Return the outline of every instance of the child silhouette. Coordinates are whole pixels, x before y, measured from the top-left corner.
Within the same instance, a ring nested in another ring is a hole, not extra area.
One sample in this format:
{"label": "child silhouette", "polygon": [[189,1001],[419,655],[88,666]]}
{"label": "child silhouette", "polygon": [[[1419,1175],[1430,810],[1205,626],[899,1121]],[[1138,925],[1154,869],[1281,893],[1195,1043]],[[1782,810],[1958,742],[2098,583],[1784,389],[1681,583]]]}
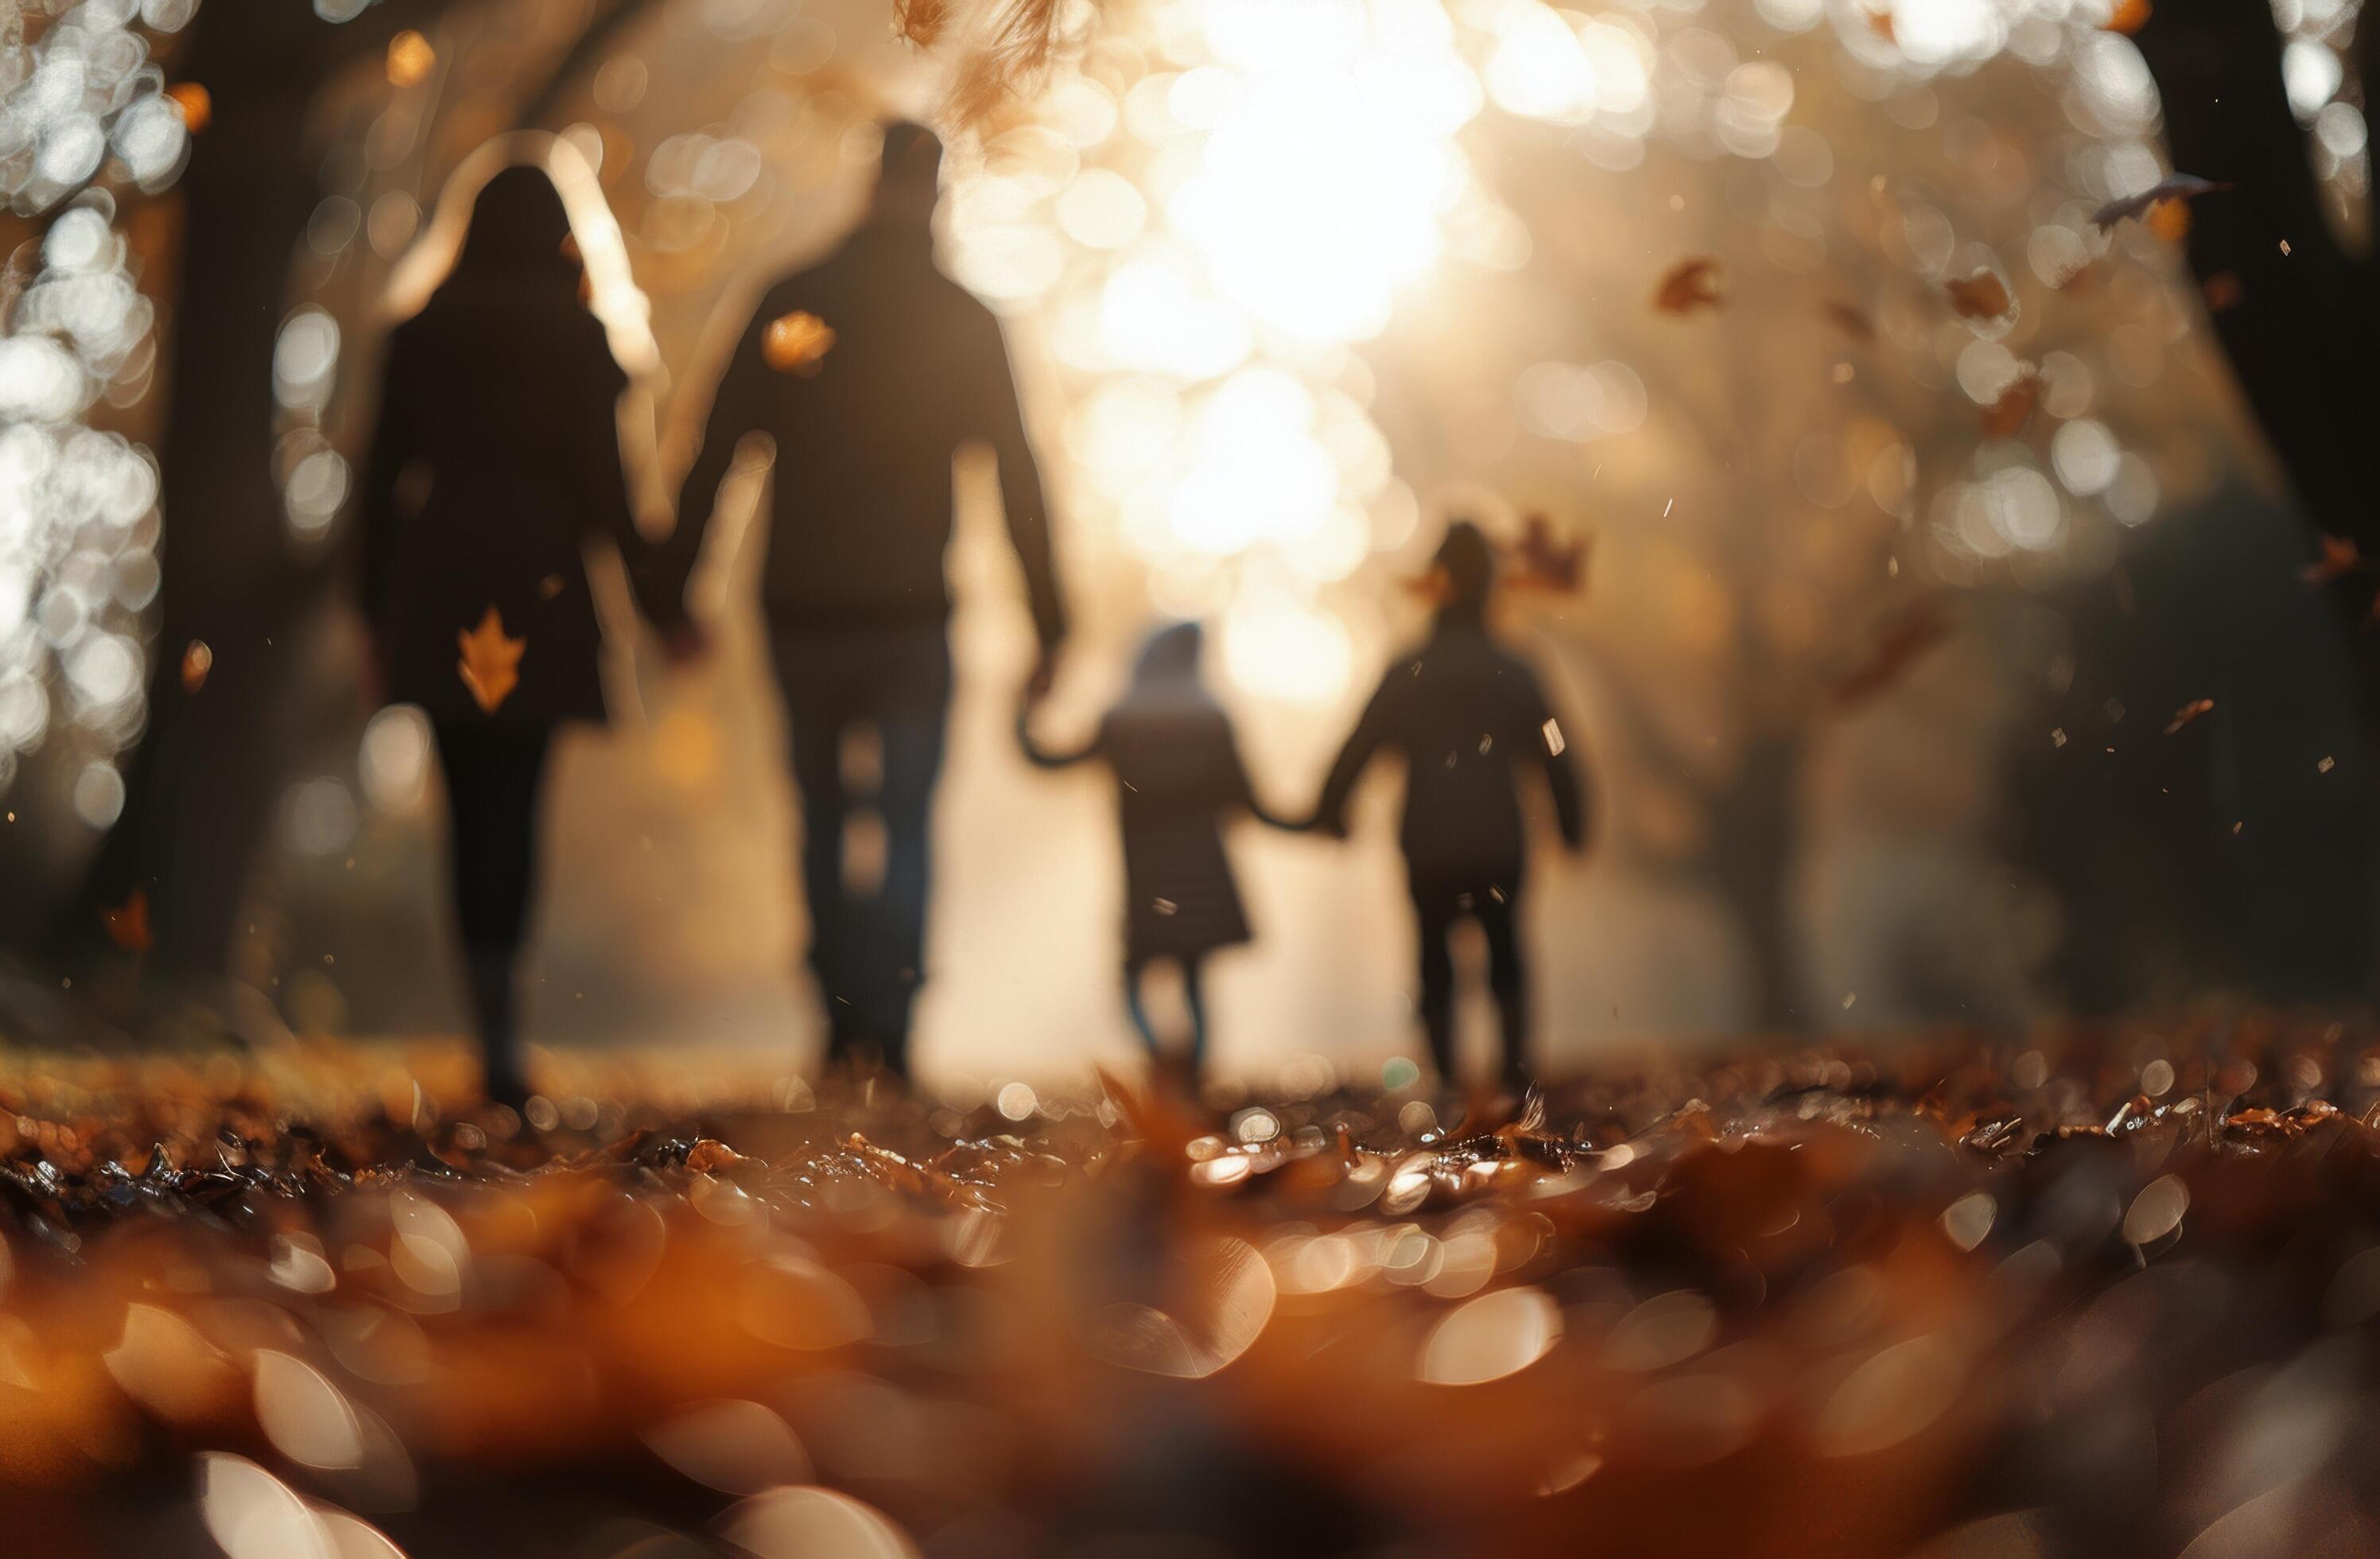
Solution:
{"label": "child silhouette", "polygon": [[1526,974],[1516,925],[1524,879],[1524,840],[1516,781],[1522,764],[1543,767],[1564,842],[1573,852],[1585,848],[1586,808],[1577,774],[1538,682],[1527,664],[1498,644],[1486,621],[1496,573],[1491,545],[1476,525],[1460,518],[1451,524],[1435,560],[1444,593],[1431,632],[1419,648],[1391,663],[1330,773],[1317,806],[1315,827],[1343,836],[1346,800],[1362,772],[1384,748],[1398,750],[1406,760],[1407,780],[1401,839],[1420,933],[1421,1015],[1439,1078],[1450,1082],[1454,1076],[1453,975],[1449,936],[1459,919],[1475,919],[1488,941],[1491,989],[1500,1011],[1505,1081],[1517,1087],[1526,1080]]}
{"label": "child silhouette", "polygon": [[1165,1051],[1149,1016],[1141,984],[1151,965],[1171,959],[1182,973],[1191,1028],[1184,1063],[1194,1078],[1203,1059],[1209,1028],[1203,975],[1209,955],[1252,937],[1225,848],[1220,824],[1240,810],[1276,826],[1292,827],[1268,812],[1253,793],[1228,716],[1199,676],[1201,627],[1185,621],[1158,629],[1144,643],[1129,688],[1102,719],[1091,741],[1077,750],[1054,753],[1040,747],[1027,728],[1030,703],[1018,718],[1018,737],[1027,756],[1038,767],[1056,769],[1098,757],[1116,776],[1126,880],[1124,977],[1127,1011],[1155,1059],[1163,1061]]}

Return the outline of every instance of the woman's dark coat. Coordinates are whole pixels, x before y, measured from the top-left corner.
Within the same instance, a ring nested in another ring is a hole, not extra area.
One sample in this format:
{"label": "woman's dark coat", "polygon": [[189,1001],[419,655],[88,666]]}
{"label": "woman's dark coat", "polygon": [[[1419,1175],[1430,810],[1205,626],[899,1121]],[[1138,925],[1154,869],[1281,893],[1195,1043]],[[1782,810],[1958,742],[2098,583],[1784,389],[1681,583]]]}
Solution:
{"label": "woman's dark coat", "polygon": [[[363,603],[380,651],[389,700],[419,703],[434,719],[525,729],[605,716],[598,658],[601,636],[582,551],[591,536],[616,543],[642,596],[649,587],[648,551],[631,515],[617,435],[616,403],[626,384],[599,323],[577,298],[576,263],[562,251],[568,233],[558,197],[527,192],[528,212],[491,213],[492,181],[455,274],[420,312],[391,334],[378,424],[365,484]],[[461,636],[479,629],[492,607],[506,639],[521,642],[516,686],[488,712],[463,677]]]}

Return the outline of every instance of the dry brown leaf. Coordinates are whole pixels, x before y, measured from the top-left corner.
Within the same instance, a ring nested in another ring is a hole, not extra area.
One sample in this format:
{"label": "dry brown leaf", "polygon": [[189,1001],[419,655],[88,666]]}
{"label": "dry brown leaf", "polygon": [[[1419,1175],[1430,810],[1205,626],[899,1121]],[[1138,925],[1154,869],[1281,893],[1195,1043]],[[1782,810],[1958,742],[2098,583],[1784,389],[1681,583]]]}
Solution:
{"label": "dry brown leaf", "polygon": [[2201,716],[2212,712],[2215,707],[2214,700],[2200,698],[2186,704],[2177,711],[2163,730],[2166,736],[2173,736]]}
{"label": "dry brown leaf", "polygon": [[1685,317],[1702,307],[1717,311],[1724,302],[1721,263],[1712,257],[1693,257],[1678,262],[1663,276],[1653,298],[1653,307],[1657,312]]}
{"label": "dry brown leaf", "polygon": [[2110,17],[2104,25],[2106,30],[2126,35],[2135,34],[2148,22],[2153,13],[2149,0],[2117,0]]}
{"label": "dry brown leaf", "polygon": [[813,373],[836,340],[836,332],[814,314],[804,311],[795,311],[771,321],[764,331],[763,356],[771,367],[782,372]]}
{"label": "dry brown leaf", "polygon": [[[2204,195],[2228,191],[2235,187],[2228,182],[2215,182],[2193,175],[2177,173],[2133,195],[2108,201],[2096,210],[2090,218],[2093,225],[2103,230],[2110,229],[2127,218],[2141,218],[2161,204],[2180,204]],[[2181,219],[2186,226],[2186,213]]]}
{"label": "dry brown leaf", "polygon": [[1962,279],[1954,278],[1945,284],[1945,292],[1952,308],[1961,317],[1974,320],[1994,320],[2007,315],[2013,307],[2013,300],[2005,282],[1997,273],[1986,270]]}
{"label": "dry brown leaf", "polygon": [[498,609],[492,603],[476,628],[457,634],[461,655],[456,666],[459,676],[482,712],[494,714],[518,685],[518,666],[525,653],[526,639],[507,638]]}
{"label": "dry brown leaf", "polygon": [[2016,437],[2028,425],[2035,410],[2043,387],[2041,376],[2036,369],[2026,365],[1990,406],[1984,408],[1980,415],[1980,429],[1986,438],[2002,439]]}
{"label": "dry brown leaf", "polygon": [[122,907],[102,909],[102,920],[110,940],[120,949],[138,954],[148,953],[153,944],[148,896],[143,889],[134,888]]}

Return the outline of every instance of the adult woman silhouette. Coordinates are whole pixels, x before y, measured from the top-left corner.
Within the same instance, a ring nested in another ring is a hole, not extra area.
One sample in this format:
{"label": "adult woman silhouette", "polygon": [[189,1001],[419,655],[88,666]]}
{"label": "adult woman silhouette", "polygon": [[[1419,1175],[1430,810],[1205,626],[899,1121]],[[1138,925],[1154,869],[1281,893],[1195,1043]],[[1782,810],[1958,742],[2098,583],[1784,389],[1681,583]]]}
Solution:
{"label": "adult woman silhouette", "polygon": [[419,311],[393,330],[365,489],[363,596],[388,701],[418,703],[428,714],[446,776],[455,900],[491,1098],[517,1103],[528,1092],[516,1041],[516,969],[536,876],[540,791],[553,734],[564,722],[606,717],[598,658],[601,635],[585,566],[584,543],[600,535],[616,544],[649,617],[655,591],[650,550],[634,523],[620,453],[616,405],[628,382],[582,298],[582,268],[568,213],[551,177],[521,164],[500,170],[480,189],[453,269]]}

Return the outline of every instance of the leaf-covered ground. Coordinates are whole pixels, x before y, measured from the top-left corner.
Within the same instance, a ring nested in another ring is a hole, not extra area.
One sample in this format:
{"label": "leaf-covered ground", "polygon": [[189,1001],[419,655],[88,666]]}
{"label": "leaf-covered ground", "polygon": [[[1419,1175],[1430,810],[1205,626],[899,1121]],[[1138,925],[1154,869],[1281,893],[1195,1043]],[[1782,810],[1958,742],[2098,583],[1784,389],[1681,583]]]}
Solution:
{"label": "leaf-covered ground", "polygon": [[0,1091],[0,1504],[25,1553],[696,1555],[1574,1552],[1801,1553],[2356,1553],[2380,1542],[2373,1318],[2380,1313],[2380,1034],[2265,1017],[2098,1031],[2031,1045],[1920,1044],[1886,1054],[1763,1050],[1694,1066],[1614,1066],[1510,1113],[1407,1090],[1184,1105],[1120,1089],[1010,1115],[655,1061],[565,1077],[527,1122],[438,1110],[467,1075],[450,1049],[10,1060]]}

